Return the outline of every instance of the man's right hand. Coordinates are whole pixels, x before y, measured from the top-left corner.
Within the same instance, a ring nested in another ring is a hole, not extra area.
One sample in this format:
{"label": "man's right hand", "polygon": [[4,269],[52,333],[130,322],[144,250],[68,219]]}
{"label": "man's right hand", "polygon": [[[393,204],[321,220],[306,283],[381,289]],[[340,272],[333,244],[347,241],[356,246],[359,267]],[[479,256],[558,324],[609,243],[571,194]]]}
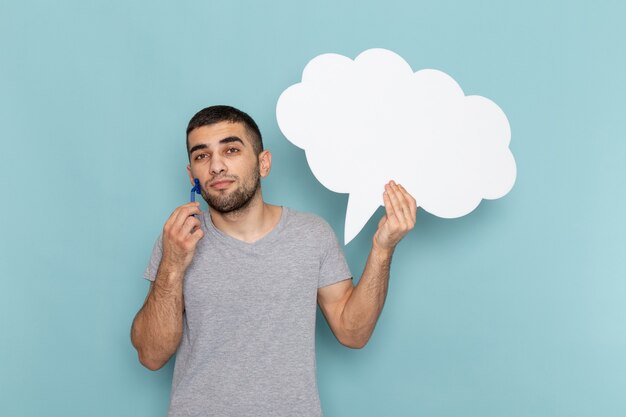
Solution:
{"label": "man's right hand", "polygon": [[183,331],[183,314],[184,310],[183,279],[186,270],[193,258],[198,241],[204,236],[200,220],[193,216],[201,213],[198,201],[178,207],[171,215],[164,225],[162,237],[162,257],[155,281],[151,284],[146,301],[134,320],[131,331],[131,340],[138,352],[140,362],[149,369],[154,370],[160,369],[176,351],[181,339]]}
{"label": "man's right hand", "polygon": [[163,232],[163,256],[161,262],[161,267],[165,267],[169,272],[177,272],[183,274],[191,262],[198,242],[204,235],[201,226],[200,220],[193,216],[201,213],[199,202],[192,202],[176,208],[164,225]]}

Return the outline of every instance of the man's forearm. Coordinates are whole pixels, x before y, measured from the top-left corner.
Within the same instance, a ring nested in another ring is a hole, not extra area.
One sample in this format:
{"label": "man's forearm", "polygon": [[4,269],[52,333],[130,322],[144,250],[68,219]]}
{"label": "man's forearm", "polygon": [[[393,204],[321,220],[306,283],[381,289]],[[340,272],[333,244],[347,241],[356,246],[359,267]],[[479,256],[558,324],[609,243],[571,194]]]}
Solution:
{"label": "man's forearm", "polygon": [[362,348],[370,338],[383,307],[387,293],[391,260],[394,251],[398,243],[415,225],[417,205],[415,199],[400,185],[391,180],[385,187],[383,198],[385,209],[385,214],[380,220],[372,241],[372,249],[368,257],[364,271],[357,286],[343,285],[331,286],[328,290],[322,289],[318,290],[318,302],[339,342],[349,347]]}
{"label": "man's forearm", "polygon": [[352,292],[346,303],[341,316],[342,327],[344,331],[345,344],[354,347],[363,347],[370,338],[383,307],[387,293],[390,267],[393,249],[381,249],[374,246],[369,255],[364,270],[359,282]]}
{"label": "man's forearm", "polygon": [[140,362],[149,369],[154,370],[161,368],[175,352],[182,336],[182,321],[184,308],[183,293],[183,280],[182,273],[169,271],[164,268],[160,269],[143,306],[135,318],[132,328],[131,335],[132,341],[138,352]]}

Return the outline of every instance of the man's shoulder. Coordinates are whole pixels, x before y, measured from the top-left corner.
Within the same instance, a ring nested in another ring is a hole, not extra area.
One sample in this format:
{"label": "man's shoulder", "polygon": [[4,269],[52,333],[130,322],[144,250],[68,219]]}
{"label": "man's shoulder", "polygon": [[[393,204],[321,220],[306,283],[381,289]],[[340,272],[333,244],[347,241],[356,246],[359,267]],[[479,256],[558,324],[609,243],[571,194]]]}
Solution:
{"label": "man's shoulder", "polygon": [[327,234],[328,232],[335,234],[329,223],[324,219],[318,215],[309,212],[299,211],[288,207],[284,207],[287,211],[287,228],[307,229],[310,233]]}

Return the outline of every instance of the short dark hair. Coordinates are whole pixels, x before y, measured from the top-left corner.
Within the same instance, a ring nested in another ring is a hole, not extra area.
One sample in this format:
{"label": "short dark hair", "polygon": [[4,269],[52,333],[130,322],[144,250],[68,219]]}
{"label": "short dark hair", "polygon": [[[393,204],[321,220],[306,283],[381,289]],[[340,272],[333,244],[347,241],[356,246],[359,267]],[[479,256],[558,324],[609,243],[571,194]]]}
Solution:
{"label": "short dark hair", "polygon": [[216,105],[202,109],[193,116],[189,122],[186,132],[187,138],[186,142],[187,146],[187,152],[189,155],[189,144],[188,137],[190,132],[197,128],[222,122],[238,123],[242,123],[251,137],[253,149],[257,155],[263,151],[262,135],[255,121],[246,113],[233,107],[225,105]]}

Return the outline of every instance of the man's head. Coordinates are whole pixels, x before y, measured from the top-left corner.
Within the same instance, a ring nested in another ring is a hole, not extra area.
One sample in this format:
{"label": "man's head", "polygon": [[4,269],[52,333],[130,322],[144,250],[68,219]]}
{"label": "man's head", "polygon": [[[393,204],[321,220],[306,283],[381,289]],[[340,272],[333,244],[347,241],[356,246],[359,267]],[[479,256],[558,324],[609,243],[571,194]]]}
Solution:
{"label": "man's head", "polygon": [[233,107],[224,105],[218,105],[205,108],[201,110],[193,116],[189,122],[186,132],[187,138],[187,148],[188,156],[190,151],[189,142],[189,136],[190,132],[199,127],[216,124],[220,122],[239,123],[243,124],[252,140],[254,150],[257,155],[264,150],[261,133],[255,121],[246,113]]}
{"label": "man's head", "polygon": [[239,211],[248,207],[252,201],[262,201],[260,189],[260,178],[268,175],[271,165],[271,154],[263,148],[260,132],[255,122],[246,114],[229,106],[213,106],[200,111],[190,120],[187,132],[187,147],[189,159],[188,171],[191,184],[196,177],[200,182],[202,195],[211,208],[221,213],[227,213]]}

